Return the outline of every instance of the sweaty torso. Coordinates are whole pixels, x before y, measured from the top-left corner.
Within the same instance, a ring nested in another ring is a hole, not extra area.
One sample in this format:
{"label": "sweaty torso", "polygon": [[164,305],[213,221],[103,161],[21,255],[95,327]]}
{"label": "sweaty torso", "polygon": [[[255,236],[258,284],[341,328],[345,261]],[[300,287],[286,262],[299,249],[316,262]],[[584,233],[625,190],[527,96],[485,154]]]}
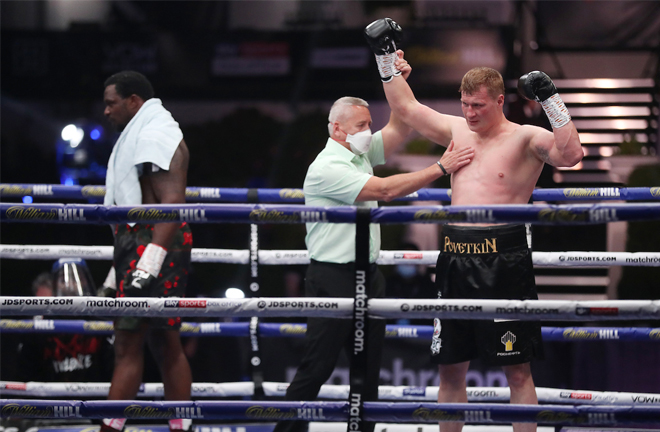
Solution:
{"label": "sweaty torso", "polygon": [[452,131],[456,151],[470,145],[476,151],[472,162],[453,174],[451,182],[452,192],[452,205],[523,204],[527,204],[542,170],[543,162],[536,157],[529,146],[529,137],[522,126],[507,121],[497,134],[487,137],[481,137],[464,125],[455,126]]}

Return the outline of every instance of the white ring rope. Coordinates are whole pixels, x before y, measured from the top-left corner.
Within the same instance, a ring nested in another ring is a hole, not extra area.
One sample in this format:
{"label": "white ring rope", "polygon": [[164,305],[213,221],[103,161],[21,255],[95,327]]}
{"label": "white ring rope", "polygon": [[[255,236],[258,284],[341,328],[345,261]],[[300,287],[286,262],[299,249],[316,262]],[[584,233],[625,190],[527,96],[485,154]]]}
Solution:
{"label": "white ring rope", "polygon": [[[11,297],[1,296],[0,301],[0,315],[6,316],[63,315],[90,316],[135,316],[152,317],[156,316],[257,317],[294,317],[307,316],[341,318],[351,318],[353,314],[353,298],[288,297],[233,299],[201,298],[190,299],[178,298],[150,298],[56,297]],[[371,316],[386,318],[492,319],[496,318],[530,320],[555,320],[590,321],[644,319],[660,319],[660,300],[616,300],[594,301],[556,300],[475,300],[457,299],[453,300],[431,299],[369,299],[367,312]]]}
{"label": "white ring rope", "polygon": [[[608,392],[560,389],[537,387],[536,392],[540,403],[575,403],[595,405],[629,405],[660,406],[660,394],[621,392]],[[52,397],[106,397],[111,383],[68,383],[18,382],[0,381],[0,390],[3,394],[15,396]],[[194,397],[248,397],[254,395],[254,382],[229,382],[227,383],[192,383],[191,394]],[[385,386],[381,385],[379,391],[379,400],[438,401],[438,387]],[[467,387],[468,402],[508,402],[510,398],[510,391],[508,387]],[[325,384],[321,388],[318,398],[325,399],[348,399],[349,385],[333,385]],[[137,397],[153,398],[164,397],[164,387],[162,383],[143,383],[138,393]],[[269,397],[284,397],[289,383],[263,382],[264,394]]]}
{"label": "white ring rope", "polygon": [[[533,265],[542,266],[591,266],[601,267],[614,266],[649,266],[660,267],[660,252],[604,252],[573,251],[569,252],[532,252]],[[90,260],[112,260],[113,246],[79,246],[57,245],[0,245],[0,259],[34,259],[53,260],[65,257],[78,257]],[[440,251],[381,251],[377,263],[383,265],[410,264],[435,265]],[[191,260],[195,262],[249,264],[249,250],[213,249],[193,248]],[[300,265],[309,264],[308,252],[304,250],[259,250],[259,265]]]}

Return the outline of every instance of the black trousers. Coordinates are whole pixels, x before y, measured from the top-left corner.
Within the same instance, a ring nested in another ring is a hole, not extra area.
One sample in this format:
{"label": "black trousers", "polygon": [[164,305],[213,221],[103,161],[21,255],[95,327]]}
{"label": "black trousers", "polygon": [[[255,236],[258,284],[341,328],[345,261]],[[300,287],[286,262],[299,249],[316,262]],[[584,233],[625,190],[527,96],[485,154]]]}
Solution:
{"label": "black trousers", "polygon": [[[313,318],[307,319],[307,329],[305,337],[305,350],[302,361],[293,380],[287,390],[285,399],[289,401],[310,401],[316,399],[321,387],[331,376],[343,347],[348,356],[352,351],[353,343],[353,325],[351,319]],[[354,297],[355,275],[355,263],[341,264],[320,262],[312,260],[307,270],[305,284],[305,293],[307,297]],[[367,358],[369,366],[366,374],[364,401],[377,401],[382,350],[386,324],[384,319],[368,319]],[[374,263],[370,269],[371,285],[370,298],[383,298],[385,293],[385,279]],[[307,432],[308,421],[279,421],[273,432]],[[364,422],[364,430],[371,432],[376,424],[372,422]]]}

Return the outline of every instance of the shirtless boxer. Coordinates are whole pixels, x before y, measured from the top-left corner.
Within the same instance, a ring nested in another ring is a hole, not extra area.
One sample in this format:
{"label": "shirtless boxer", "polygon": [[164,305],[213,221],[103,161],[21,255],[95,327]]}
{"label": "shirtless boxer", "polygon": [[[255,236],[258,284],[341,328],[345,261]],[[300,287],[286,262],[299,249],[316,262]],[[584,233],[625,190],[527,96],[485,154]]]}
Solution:
{"label": "shirtless boxer", "polygon": [[[472,163],[453,173],[451,180],[453,205],[527,204],[545,163],[558,167],[571,167],[581,161],[583,153],[577,131],[552,81],[546,74],[536,71],[522,76],[519,81],[519,91],[524,97],[540,102],[553,127],[552,132],[536,126],[516,124],[507,120],[503,113],[505,89],[501,75],[493,69],[482,67],[475,68],[465,73],[459,90],[464,118],[439,113],[418,102],[406,81],[399,76],[396,67],[399,57],[396,46],[401,36],[401,28],[389,18],[375,21],[365,28],[365,36],[375,54],[385,93],[393,113],[414,129],[435,143],[446,146],[453,142],[455,150],[471,147],[476,151]],[[454,224],[443,227],[441,250],[436,268],[438,295],[443,298],[494,299],[537,299],[531,256],[526,240],[524,225]],[[444,320],[435,319],[431,349],[432,361],[439,365],[440,385],[438,402],[467,403],[466,378],[470,360],[479,357],[503,367],[511,392],[511,404],[538,404],[529,363],[531,359],[543,356],[540,323],[532,321]],[[515,432],[536,431],[536,423],[513,423]],[[442,432],[460,431],[464,423],[450,422],[439,425]],[[478,247],[467,248],[472,253],[461,253],[454,243],[472,243]]]}
{"label": "shirtless boxer", "polygon": [[[112,125],[121,132],[109,160],[104,205],[139,206],[143,204],[167,204],[184,203],[189,153],[178,124],[155,97],[151,84],[142,74],[132,71],[124,71],[111,76],[105,81],[104,102],[106,106],[104,113]],[[117,224],[115,228],[113,267],[106,283],[112,285],[114,279],[116,297],[184,297],[187,282],[192,244],[191,229],[185,222],[150,224]],[[135,399],[142,380],[145,339],[159,367],[163,382],[166,400],[190,400],[192,375],[180,341],[181,318],[146,318],[127,316],[115,319],[115,365],[108,400]],[[192,431],[192,421],[188,419],[169,419],[170,432]],[[123,430],[125,419],[103,419],[101,432],[116,432]]]}

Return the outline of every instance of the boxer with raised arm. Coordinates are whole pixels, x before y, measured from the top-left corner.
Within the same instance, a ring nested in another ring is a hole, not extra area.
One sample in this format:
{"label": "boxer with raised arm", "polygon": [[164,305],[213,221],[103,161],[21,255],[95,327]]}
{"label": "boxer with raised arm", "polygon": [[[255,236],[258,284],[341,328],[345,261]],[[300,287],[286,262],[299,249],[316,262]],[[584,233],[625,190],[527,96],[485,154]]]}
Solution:
{"label": "boxer with raised arm", "polygon": [[[483,67],[473,68],[464,75],[459,91],[464,118],[439,113],[417,101],[408,83],[397,74],[396,65],[400,61],[397,48],[403,30],[391,18],[376,20],[365,28],[365,36],[375,55],[387,99],[393,113],[405,123],[432,141],[443,146],[453,143],[455,151],[470,147],[475,150],[472,162],[451,175],[452,205],[527,204],[545,163],[558,167],[571,167],[581,161],[583,153],[577,131],[551,79],[545,73],[536,71],[522,76],[519,81],[519,91],[524,97],[541,103],[553,127],[552,132],[536,126],[516,124],[507,120],[503,112],[505,89],[501,75],[494,69]],[[537,299],[531,256],[527,243],[524,225],[496,224],[454,224],[443,227],[441,249],[436,268],[438,296],[444,299]],[[435,318],[431,351],[432,361],[438,364],[440,377],[439,402],[467,402],[466,377],[470,360],[479,357],[503,367],[511,392],[511,404],[538,404],[529,363],[532,358],[540,358],[543,354],[540,326],[539,322],[508,320],[442,320]],[[463,424],[457,421],[439,425],[442,432],[461,431]],[[537,430],[534,423],[514,423],[514,432]],[[456,247],[461,242],[473,247]]]}

